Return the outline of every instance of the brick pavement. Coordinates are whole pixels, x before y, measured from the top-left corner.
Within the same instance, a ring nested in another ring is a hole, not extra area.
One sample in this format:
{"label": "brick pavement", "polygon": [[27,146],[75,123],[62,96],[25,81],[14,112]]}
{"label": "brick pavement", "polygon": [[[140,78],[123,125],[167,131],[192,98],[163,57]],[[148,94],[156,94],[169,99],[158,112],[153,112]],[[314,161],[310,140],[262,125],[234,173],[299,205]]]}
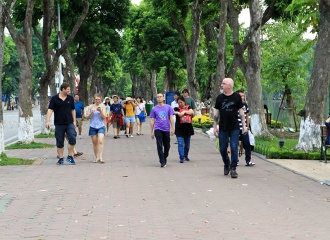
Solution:
{"label": "brick pavement", "polygon": [[[159,168],[155,141],[150,139],[148,125],[144,125],[144,135],[128,139],[123,136],[116,140],[112,138],[113,134],[105,139],[104,164],[92,164],[93,158],[91,141],[87,134],[87,127],[85,122],[83,139],[77,139],[77,149],[85,154],[76,159],[77,165],[56,166],[56,149],[20,150],[11,150],[6,153],[11,156],[39,159],[36,164],[29,166],[12,166],[0,167],[0,239],[88,239],[150,239],[154,240],[181,239],[305,239],[329,239],[329,230],[326,223],[330,209],[330,193],[328,187],[254,156],[255,167],[238,166],[239,178],[235,179],[223,175],[223,166],[219,153],[215,152],[214,144],[203,135],[197,134],[192,138],[190,156],[191,161],[180,165],[174,137],[173,136],[167,168]],[[39,141],[55,143],[55,139],[44,139]]]}

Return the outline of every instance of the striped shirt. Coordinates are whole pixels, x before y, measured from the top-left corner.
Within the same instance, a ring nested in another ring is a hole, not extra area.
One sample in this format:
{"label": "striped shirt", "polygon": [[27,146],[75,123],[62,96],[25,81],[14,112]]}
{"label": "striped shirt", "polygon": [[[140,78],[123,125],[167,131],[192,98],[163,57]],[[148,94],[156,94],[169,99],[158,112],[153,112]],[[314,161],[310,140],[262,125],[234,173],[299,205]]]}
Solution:
{"label": "striped shirt", "polygon": [[[242,108],[244,112],[246,127],[248,127],[247,124],[246,114],[247,114],[249,113],[249,109],[247,103],[245,102],[243,102],[243,106]],[[238,119],[240,130],[243,130],[242,120],[240,115],[238,111],[238,117],[239,115]]]}

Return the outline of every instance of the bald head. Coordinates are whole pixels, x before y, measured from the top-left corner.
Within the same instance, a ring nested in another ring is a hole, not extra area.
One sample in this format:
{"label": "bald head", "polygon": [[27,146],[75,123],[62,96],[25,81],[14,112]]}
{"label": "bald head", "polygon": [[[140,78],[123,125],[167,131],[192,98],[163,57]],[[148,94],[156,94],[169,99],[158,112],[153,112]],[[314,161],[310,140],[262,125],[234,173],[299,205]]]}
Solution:
{"label": "bald head", "polygon": [[229,78],[224,78],[223,81],[224,82],[229,85],[233,88],[234,87],[234,83],[233,79]]}
{"label": "bald head", "polygon": [[226,95],[228,94],[232,94],[233,90],[232,90],[234,85],[234,81],[230,78],[224,78],[221,84],[221,89],[223,89],[223,93]]}

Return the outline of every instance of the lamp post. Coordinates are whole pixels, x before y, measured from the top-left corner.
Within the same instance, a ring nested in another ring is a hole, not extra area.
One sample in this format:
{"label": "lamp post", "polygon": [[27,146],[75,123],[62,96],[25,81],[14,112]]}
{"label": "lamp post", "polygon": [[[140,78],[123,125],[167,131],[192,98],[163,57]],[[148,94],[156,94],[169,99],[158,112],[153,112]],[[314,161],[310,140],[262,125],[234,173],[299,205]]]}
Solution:
{"label": "lamp post", "polygon": [[281,150],[282,150],[284,146],[285,140],[281,139],[277,142],[279,142],[279,146]]}

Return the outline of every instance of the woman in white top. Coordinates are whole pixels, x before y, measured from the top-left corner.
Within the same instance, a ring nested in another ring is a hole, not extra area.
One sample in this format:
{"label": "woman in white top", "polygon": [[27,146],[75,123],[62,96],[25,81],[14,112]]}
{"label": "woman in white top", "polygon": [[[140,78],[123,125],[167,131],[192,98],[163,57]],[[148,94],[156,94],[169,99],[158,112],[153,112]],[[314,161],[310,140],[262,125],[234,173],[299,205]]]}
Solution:
{"label": "woman in white top", "polygon": [[[135,108],[135,115],[137,126],[137,135],[143,135],[142,132],[142,123],[146,121],[145,119],[147,115],[146,108],[145,110],[145,105],[142,101],[142,99],[143,98],[139,97],[135,100],[137,100],[137,106]],[[143,117],[139,114],[142,112],[144,112],[144,117]]]}
{"label": "woman in white top", "polygon": [[104,137],[105,131],[105,126],[104,119],[107,117],[105,105],[104,107],[102,104],[101,94],[96,94],[95,93],[94,98],[95,103],[89,106],[87,115],[87,119],[91,119],[90,120],[89,136],[91,136],[95,158],[94,163],[101,162],[99,163],[104,163],[103,156]]}
{"label": "woman in white top", "polygon": [[111,124],[109,120],[110,110],[111,102],[109,97],[105,97],[105,99],[103,103],[104,107],[106,108],[106,112],[107,116],[105,119],[106,131],[106,135],[109,135],[109,129]]}

